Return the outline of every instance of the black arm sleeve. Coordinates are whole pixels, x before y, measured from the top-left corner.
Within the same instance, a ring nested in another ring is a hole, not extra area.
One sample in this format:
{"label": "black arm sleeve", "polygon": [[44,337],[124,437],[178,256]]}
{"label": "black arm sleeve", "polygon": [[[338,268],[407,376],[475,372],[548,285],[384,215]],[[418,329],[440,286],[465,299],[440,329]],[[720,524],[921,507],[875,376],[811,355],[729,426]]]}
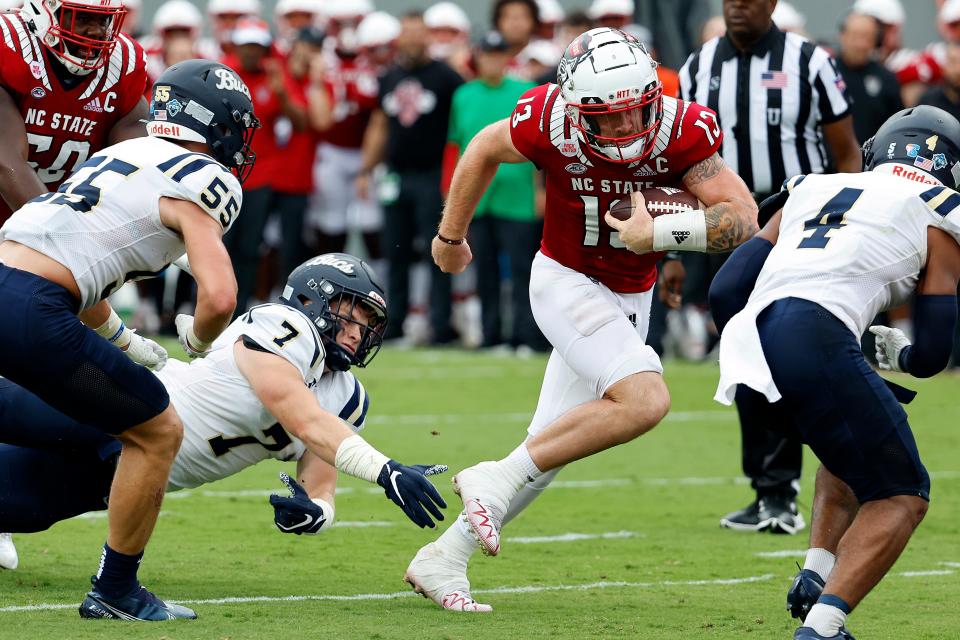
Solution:
{"label": "black arm sleeve", "polygon": [[952,350],[953,339],[958,313],[956,296],[948,295],[918,295],[915,299],[913,310],[915,342],[902,350],[899,356],[900,368],[918,378],[931,377],[941,371],[947,366]]}
{"label": "black arm sleeve", "polygon": [[715,276],[709,290],[708,300],[717,329],[721,332],[729,320],[745,306],[767,257],[774,246],[770,241],[755,236],[736,249]]}

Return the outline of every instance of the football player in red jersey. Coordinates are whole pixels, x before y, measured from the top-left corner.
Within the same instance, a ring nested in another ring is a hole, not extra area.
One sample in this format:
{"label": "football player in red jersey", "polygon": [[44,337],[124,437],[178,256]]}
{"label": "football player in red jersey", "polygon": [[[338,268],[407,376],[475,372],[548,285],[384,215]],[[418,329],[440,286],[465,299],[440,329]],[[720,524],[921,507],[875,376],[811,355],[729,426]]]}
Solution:
{"label": "football player in red jersey", "polygon": [[147,134],[141,120],[147,120],[147,106],[143,97],[146,80],[144,53],[140,45],[120,31],[126,11],[119,0],[29,0],[19,14],[0,14],[0,119],[4,124],[0,139],[0,224],[15,210],[36,196],[57,189],[61,182],[92,154],[122,140]]}
{"label": "football player in red jersey", "polygon": [[[568,46],[558,72],[558,83],[535,87],[521,97],[512,116],[481,131],[468,146],[456,169],[442,221],[432,247],[434,260],[444,272],[461,272],[472,258],[465,236],[474,208],[501,163],[531,161],[546,173],[547,200],[541,249],[534,260],[530,284],[531,306],[537,323],[554,348],[546,368],[538,405],[525,441],[501,461],[484,462],[460,472],[453,480],[466,510],[440,538],[419,550],[405,576],[415,589],[446,609],[478,612],[492,609],[470,597],[466,563],[478,544],[490,556],[499,552],[501,527],[524,509],[566,464],[633,439],[653,428],[667,413],[671,402],[657,354],[645,343],[657,263],[665,249],[717,252],[729,251],[756,233],[757,208],[744,182],[720,160],[721,129],[712,110],[663,95],[653,62],[640,42],[618,30],[599,28],[583,33]],[[682,187],[697,197],[706,209],[651,218],[641,198],[636,198],[633,216],[623,223],[606,213],[615,203],[653,185]]]}

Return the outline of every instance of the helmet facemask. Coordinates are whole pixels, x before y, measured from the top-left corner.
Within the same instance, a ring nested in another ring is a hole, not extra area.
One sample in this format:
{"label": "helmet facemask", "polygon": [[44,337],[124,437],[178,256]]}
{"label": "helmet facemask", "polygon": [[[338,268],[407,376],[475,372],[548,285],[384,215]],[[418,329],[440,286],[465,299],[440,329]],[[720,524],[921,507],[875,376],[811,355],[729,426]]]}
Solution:
{"label": "helmet facemask", "polygon": [[[327,355],[327,364],[332,370],[345,371],[351,366],[366,367],[380,350],[387,323],[386,309],[365,296],[347,290],[331,299],[327,311],[321,315],[328,322],[328,328],[319,330]],[[354,351],[336,341],[339,334],[349,329],[350,325],[356,325],[361,336]],[[365,323],[358,320],[357,315],[367,318]]]}
{"label": "helmet facemask", "polygon": [[[75,75],[84,75],[103,66],[108,60],[117,42],[117,38],[128,10],[120,4],[113,6],[100,6],[79,2],[48,0],[35,0],[40,6],[41,16],[31,16],[34,29],[43,42],[60,61]],[[98,32],[93,35],[83,35],[91,31]],[[31,6],[30,15],[37,11]]]}
{"label": "helmet facemask", "polygon": [[213,143],[211,147],[217,160],[232,170],[237,177],[238,181],[242,184],[252,171],[256,160],[256,154],[251,148],[252,142],[255,132],[261,125],[259,120],[251,113],[242,113],[235,109],[232,113],[233,121],[232,126],[221,124],[216,125],[220,134],[220,139]]}
{"label": "helmet facemask", "polygon": [[635,90],[640,94],[611,102],[569,103],[566,108],[570,122],[587,144],[590,151],[604,160],[620,164],[626,164],[642,160],[652,153],[663,111],[662,104],[662,84],[658,81],[648,85],[642,92]]}

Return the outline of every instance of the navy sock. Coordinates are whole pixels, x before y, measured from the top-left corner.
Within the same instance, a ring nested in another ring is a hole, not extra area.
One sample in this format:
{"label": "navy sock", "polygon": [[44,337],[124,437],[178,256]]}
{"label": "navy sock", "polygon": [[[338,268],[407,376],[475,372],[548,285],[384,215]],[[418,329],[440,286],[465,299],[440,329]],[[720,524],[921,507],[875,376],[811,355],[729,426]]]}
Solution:
{"label": "navy sock", "polygon": [[144,552],[134,555],[127,555],[113,550],[105,542],[96,578],[96,588],[100,593],[108,598],[120,598],[130,593],[139,587],[137,576],[138,568]]}
{"label": "navy sock", "polygon": [[851,607],[841,598],[835,595],[829,594],[823,594],[818,599],[818,603],[834,607],[838,609],[848,616],[851,612]]}

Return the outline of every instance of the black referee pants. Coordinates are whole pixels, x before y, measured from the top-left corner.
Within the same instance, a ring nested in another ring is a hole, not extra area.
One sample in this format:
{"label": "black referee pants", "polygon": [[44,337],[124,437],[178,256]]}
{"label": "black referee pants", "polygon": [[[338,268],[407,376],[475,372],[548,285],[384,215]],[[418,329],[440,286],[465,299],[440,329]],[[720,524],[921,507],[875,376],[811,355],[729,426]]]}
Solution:
{"label": "black referee pants", "polygon": [[[741,393],[738,389],[735,399],[741,428],[742,464],[744,474],[750,478],[752,487],[758,495],[781,494],[795,496],[797,490],[795,483],[801,477],[802,457],[802,443],[796,436],[784,431],[777,414],[762,394]],[[712,278],[723,264],[728,254],[721,256],[711,254],[710,258],[723,258],[718,260],[711,260]],[[766,224],[769,218],[759,220],[760,227]],[[762,201],[762,197],[757,196],[758,203]]]}

